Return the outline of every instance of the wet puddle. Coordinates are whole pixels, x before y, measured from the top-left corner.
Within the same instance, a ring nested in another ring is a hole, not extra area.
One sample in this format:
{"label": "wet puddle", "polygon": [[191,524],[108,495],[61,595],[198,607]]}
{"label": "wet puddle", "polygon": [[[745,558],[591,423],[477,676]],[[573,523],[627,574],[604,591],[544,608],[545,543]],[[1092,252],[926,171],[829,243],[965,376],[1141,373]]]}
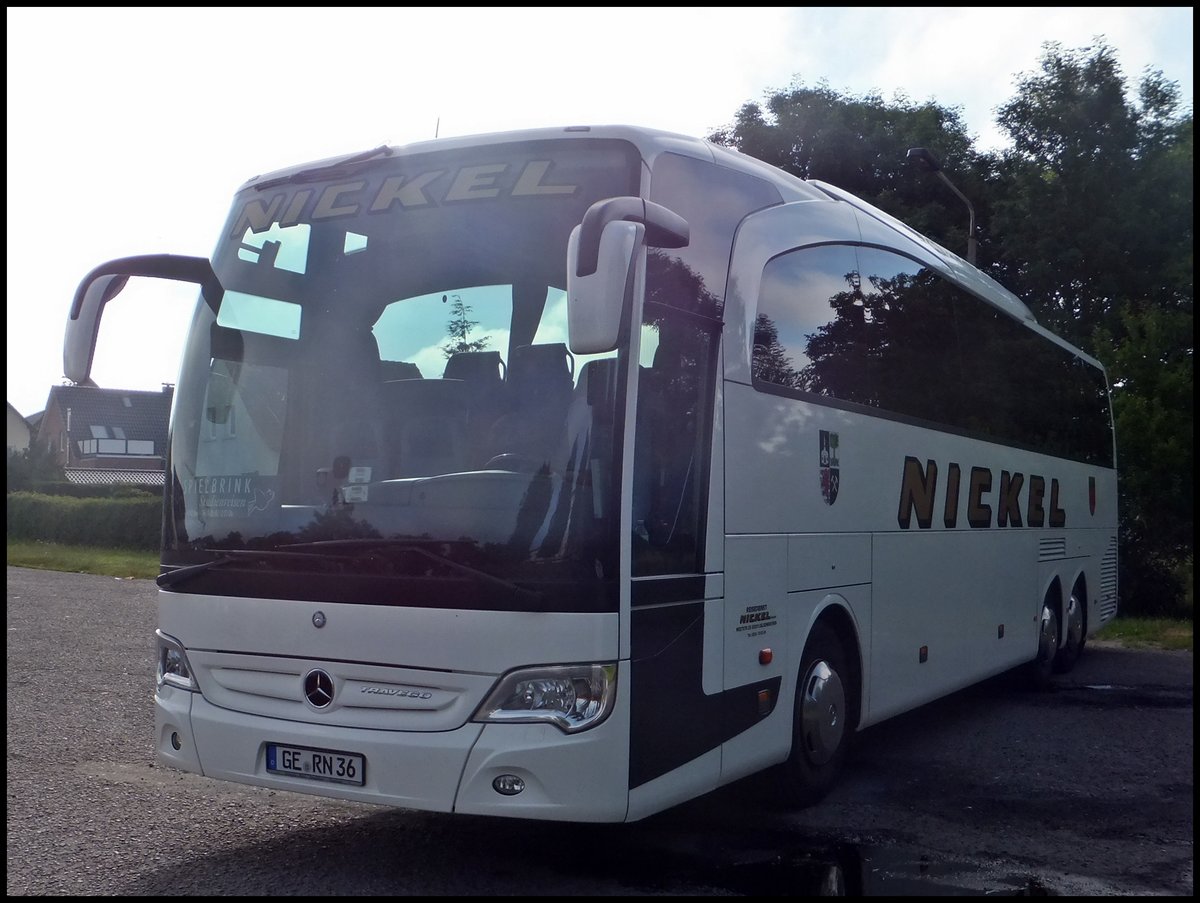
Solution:
{"label": "wet puddle", "polygon": [[899,847],[877,847],[842,843],[826,845],[813,842],[797,846],[795,837],[742,837],[743,850],[713,849],[709,839],[676,835],[668,843],[670,851],[646,838],[622,851],[621,881],[629,886],[651,886],[667,893],[761,896],[1046,896],[1059,895],[1036,876],[993,871],[964,861],[943,861]]}
{"label": "wet puddle", "polygon": [[842,845],[824,854],[802,851],[781,855],[773,862],[743,864],[722,869],[717,884],[735,893],[754,896],[806,895],[811,896],[954,896],[958,895],[1039,896],[1055,895],[1033,876],[984,876],[981,869],[963,862],[937,862],[924,855],[908,856],[898,851]]}

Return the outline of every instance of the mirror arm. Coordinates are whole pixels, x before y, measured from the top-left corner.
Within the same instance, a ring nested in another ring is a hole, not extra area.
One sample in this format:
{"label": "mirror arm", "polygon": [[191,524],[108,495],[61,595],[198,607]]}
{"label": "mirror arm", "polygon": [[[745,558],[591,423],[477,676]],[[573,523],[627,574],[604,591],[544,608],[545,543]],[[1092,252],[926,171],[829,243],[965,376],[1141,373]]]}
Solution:
{"label": "mirror arm", "polygon": [[[82,310],[88,287],[97,280],[106,276],[130,277],[139,276],[162,278],[197,283],[206,302],[216,313],[220,304],[222,289],[209,260],[204,258],[176,255],[144,255],[123,258],[107,262],[93,269],[81,282],[76,291],[70,311],[70,319],[77,320]],[[104,302],[109,300],[125,285],[125,278],[114,280],[105,295]]]}
{"label": "mirror arm", "polygon": [[609,198],[592,204],[583,216],[579,240],[579,252],[576,275],[582,277],[593,274],[597,268],[601,233],[608,221],[623,220],[645,225],[645,242],[648,247],[675,248],[687,246],[690,239],[688,222],[667,208],[642,198],[629,196]]}

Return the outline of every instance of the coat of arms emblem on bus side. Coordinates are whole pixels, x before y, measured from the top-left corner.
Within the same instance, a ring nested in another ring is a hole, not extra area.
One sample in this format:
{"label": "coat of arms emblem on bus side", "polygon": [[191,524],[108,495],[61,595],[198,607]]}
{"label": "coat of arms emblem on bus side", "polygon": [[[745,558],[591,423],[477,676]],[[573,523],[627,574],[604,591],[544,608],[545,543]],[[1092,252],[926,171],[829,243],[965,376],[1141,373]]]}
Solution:
{"label": "coat of arms emblem on bus side", "polygon": [[840,471],[838,455],[839,438],[837,433],[821,430],[819,434],[820,476],[822,495],[826,504],[831,505],[836,501],[840,484]]}

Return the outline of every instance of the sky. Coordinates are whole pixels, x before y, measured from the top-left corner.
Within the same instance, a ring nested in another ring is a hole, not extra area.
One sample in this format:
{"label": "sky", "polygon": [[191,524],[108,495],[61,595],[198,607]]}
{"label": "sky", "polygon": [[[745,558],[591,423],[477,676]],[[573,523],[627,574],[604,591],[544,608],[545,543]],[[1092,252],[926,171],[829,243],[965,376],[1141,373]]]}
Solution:
{"label": "sky", "polygon": [[[1131,89],[1148,68],[1179,84],[1186,107],[1192,107],[1193,7],[402,7],[249,7],[93,8],[7,7],[8,272],[7,399],[25,417],[43,410],[51,387],[63,383],[62,348],[67,312],[78,283],[93,267],[113,258],[153,253],[209,256],[238,186],[256,174],[389,144],[532,127],[617,123],[648,126],[700,137],[732,122],[739,107],[799,83],[857,95],[871,93],[958,108],[980,151],[1003,148],[994,110],[1014,95],[1019,77],[1036,72],[1045,41],[1082,49],[1101,37],[1112,48]],[[175,380],[196,290],[147,279],[107,306],[91,375],[105,388],[156,390]]]}

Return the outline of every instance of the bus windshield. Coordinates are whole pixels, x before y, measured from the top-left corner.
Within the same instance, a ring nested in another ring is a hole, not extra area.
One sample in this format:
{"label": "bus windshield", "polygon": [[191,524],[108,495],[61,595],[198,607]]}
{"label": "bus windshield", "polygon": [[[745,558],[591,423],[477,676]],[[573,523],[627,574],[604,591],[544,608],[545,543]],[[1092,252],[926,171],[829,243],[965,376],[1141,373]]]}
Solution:
{"label": "bus windshield", "polygon": [[615,610],[617,563],[618,353],[576,357],[567,350],[565,261],[568,236],[593,201],[638,191],[639,157],[622,141],[577,141],[496,144],[437,154],[379,155],[252,182],[239,194],[212,261],[225,292],[218,310],[199,302],[187,346],[173,416],[164,564],[193,568],[196,592],[404,605],[551,610]]}

